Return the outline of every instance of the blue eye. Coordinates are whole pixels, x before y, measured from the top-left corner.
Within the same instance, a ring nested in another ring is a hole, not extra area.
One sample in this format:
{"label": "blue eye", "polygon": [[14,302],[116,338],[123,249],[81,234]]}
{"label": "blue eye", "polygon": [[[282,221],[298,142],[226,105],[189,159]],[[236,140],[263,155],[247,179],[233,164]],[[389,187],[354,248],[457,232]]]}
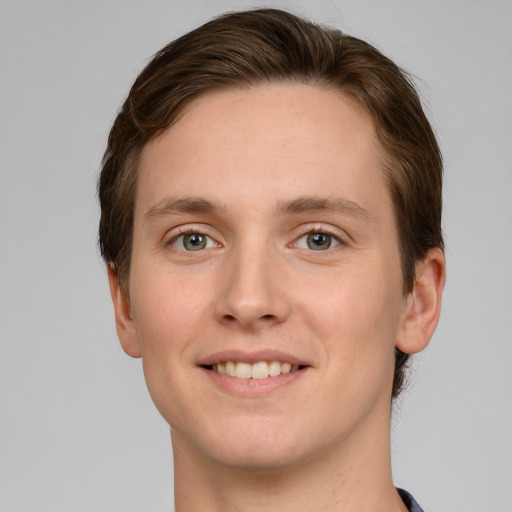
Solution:
{"label": "blue eye", "polygon": [[204,234],[200,233],[189,233],[185,234],[181,234],[173,240],[172,245],[178,249],[189,251],[196,251],[208,248],[215,247],[215,242],[211,238]]}
{"label": "blue eye", "polygon": [[339,245],[340,245],[340,241],[335,237],[326,233],[320,232],[310,232],[303,236],[298,239],[295,245],[301,248],[319,251],[330,249]]}

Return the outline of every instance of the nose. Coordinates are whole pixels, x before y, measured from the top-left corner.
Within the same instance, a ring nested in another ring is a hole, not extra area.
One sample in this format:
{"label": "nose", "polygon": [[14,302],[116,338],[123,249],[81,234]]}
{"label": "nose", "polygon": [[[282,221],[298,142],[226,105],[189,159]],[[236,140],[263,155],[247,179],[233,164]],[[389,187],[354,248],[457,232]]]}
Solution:
{"label": "nose", "polygon": [[283,322],[288,318],[291,308],[286,282],[286,278],[282,268],[278,268],[278,257],[272,255],[270,250],[248,250],[234,251],[224,263],[220,280],[220,286],[215,307],[216,317],[222,323],[247,330],[257,331]]}

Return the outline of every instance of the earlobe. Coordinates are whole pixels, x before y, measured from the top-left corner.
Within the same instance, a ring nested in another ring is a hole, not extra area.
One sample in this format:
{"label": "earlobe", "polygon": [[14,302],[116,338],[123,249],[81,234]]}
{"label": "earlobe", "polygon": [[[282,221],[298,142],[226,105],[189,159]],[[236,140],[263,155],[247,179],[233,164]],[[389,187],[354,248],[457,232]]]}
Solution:
{"label": "earlobe", "polygon": [[141,357],[141,353],[135,324],[132,316],[130,303],[126,294],[120,286],[118,275],[116,270],[112,266],[108,266],[108,276],[111,295],[114,307],[117,334],[123,349],[126,353],[132,357],[137,358]]}
{"label": "earlobe", "polygon": [[440,315],[441,299],[445,281],[446,271],[445,257],[442,251],[437,248],[429,251],[424,259],[416,264],[416,276],[413,289],[407,297],[399,331],[396,342],[396,348],[407,354],[411,354],[419,352],[427,346],[438,323]]}

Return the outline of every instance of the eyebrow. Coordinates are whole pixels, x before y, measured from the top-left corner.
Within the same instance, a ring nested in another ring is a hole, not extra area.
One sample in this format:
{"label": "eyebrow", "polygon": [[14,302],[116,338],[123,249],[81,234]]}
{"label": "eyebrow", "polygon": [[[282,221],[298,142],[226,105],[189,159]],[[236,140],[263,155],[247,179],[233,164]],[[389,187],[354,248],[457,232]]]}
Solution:
{"label": "eyebrow", "polygon": [[373,218],[368,211],[356,203],[341,197],[327,197],[327,198],[315,196],[302,196],[289,201],[279,201],[276,210],[276,214],[296,214],[314,212],[331,211],[360,219],[367,222],[372,222]]}
{"label": "eyebrow", "polygon": [[[300,196],[300,197],[290,200],[278,202],[275,211],[275,215],[295,215],[303,213],[316,212],[331,211],[363,220],[371,223],[373,219],[369,212],[356,203],[345,198],[339,197]],[[191,196],[187,197],[166,197],[151,206],[145,214],[146,219],[154,217],[164,216],[175,213],[196,213],[207,214],[225,210],[225,207],[220,203],[198,196]]]}
{"label": "eyebrow", "polygon": [[162,216],[174,213],[210,213],[224,209],[220,204],[201,197],[190,196],[192,197],[166,197],[151,206],[143,217],[148,218]]}

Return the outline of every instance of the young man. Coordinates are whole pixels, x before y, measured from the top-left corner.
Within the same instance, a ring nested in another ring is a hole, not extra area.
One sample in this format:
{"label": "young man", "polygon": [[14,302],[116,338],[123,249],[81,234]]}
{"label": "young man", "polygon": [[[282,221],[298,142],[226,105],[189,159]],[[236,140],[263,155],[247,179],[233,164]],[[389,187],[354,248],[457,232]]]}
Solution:
{"label": "young man", "polygon": [[441,226],[441,159],[437,143],[413,87],[396,65],[366,43],[336,31],[326,30],[282,11],[268,9],[224,15],[161,49],[137,79],[112,129],[99,183],[101,207],[100,245],[106,261],[120,341],[128,355],[141,357],[148,387],[155,404],[171,427],[174,458],[176,511],[392,511],[421,510],[408,493],[394,489],[391,474],[389,436],[392,399],[401,391],[406,357],[425,348],[437,324],[445,272]]}

